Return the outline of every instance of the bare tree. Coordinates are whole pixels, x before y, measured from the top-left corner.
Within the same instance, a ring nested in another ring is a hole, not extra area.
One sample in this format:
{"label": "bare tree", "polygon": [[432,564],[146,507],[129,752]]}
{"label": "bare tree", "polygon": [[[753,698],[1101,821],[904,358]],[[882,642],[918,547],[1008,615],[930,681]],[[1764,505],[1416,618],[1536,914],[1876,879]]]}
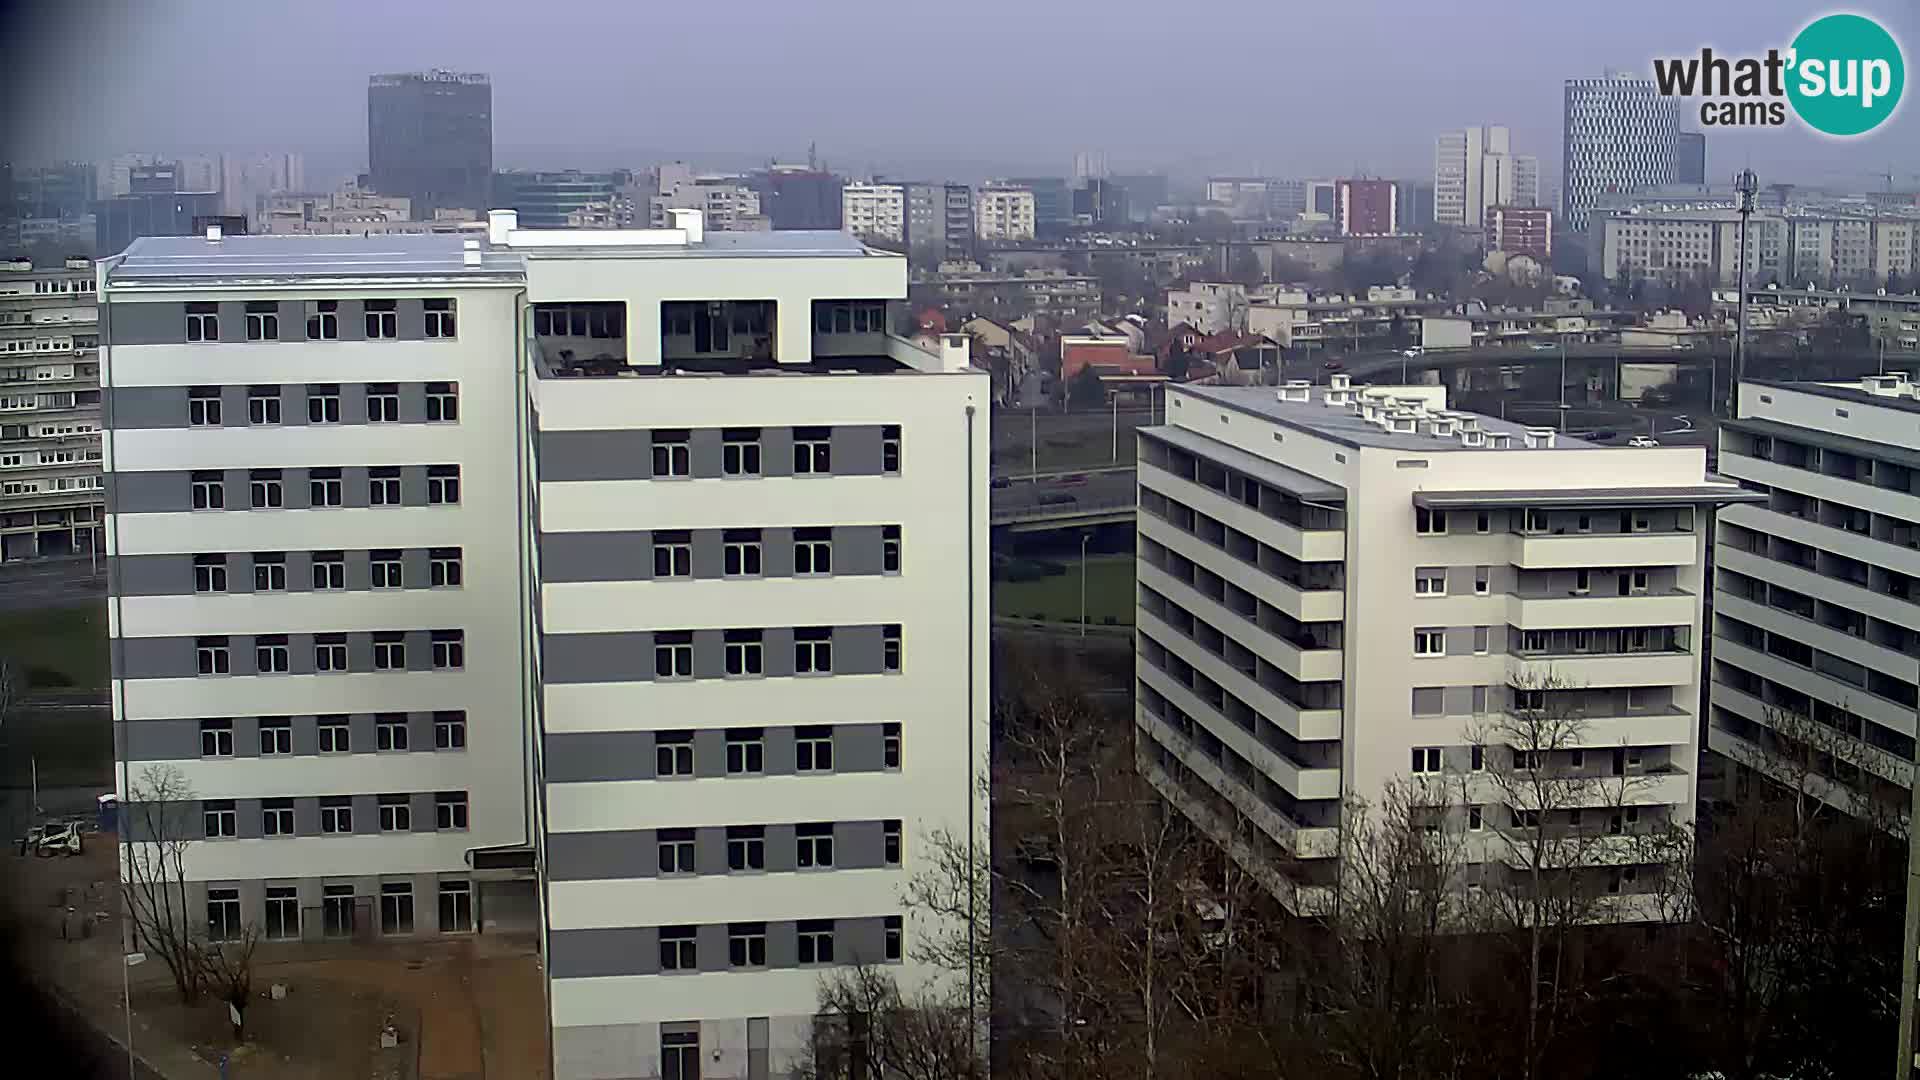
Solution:
{"label": "bare tree", "polygon": [[183,772],[175,765],[157,764],[145,767],[127,793],[122,828],[130,832],[124,847],[122,881],[127,912],[137,941],[159,957],[168,970],[183,1001],[198,1001],[208,982],[201,941],[186,905],[186,877],[184,863],[190,844],[198,837],[188,809],[195,795]]}
{"label": "bare tree", "polygon": [[[1912,763],[1865,741],[1857,727],[1853,731],[1820,721],[1805,711],[1765,705],[1755,740],[1729,740],[1725,755],[1741,767],[1763,776],[1793,796],[1784,806],[1791,811],[1796,833],[1803,835],[1835,813],[1844,813],[1900,835],[1906,834],[1905,807],[1870,793],[1876,782],[1902,797],[1913,776]],[[1835,711],[1841,716],[1853,719],[1844,704]]]}
{"label": "bare tree", "polygon": [[821,980],[815,1035],[798,1072],[809,1080],[964,1080],[986,1074],[964,999],[928,989],[905,995],[892,975],[878,968],[863,965],[838,970]]}
{"label": "bare tree", "polygon": [[261,935],[257,925],[249,921],[242,924],[237,937],[222,941],[208,941],[198,947],[207,987],[229,1005],[239,1019],[235,1024],[235,1039],[244,1039],[246,1011],[252,999],[253,959]]}

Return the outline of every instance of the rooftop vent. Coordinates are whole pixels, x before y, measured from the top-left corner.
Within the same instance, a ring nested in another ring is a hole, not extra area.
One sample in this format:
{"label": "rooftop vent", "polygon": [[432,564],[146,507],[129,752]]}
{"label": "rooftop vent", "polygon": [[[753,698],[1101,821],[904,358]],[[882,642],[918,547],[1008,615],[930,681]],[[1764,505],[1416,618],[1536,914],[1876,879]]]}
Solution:
{"label": "rooftop vent", "polygon": [[1326,406],[1334,408],[1346,407],[1350,403],[1351,392],[1343,389],[1330,389],[1324,392],[1322,399]]}
{"label": "rooftop vent", "polygon": [[1524,429],[1524,445],[1530,449],[1545,449],[1554,447],[1555,435],[1554,430],[1550,428],[1531,427]]}
{"label": "rooftop vent", "polygon": [[1310,401],[1310,383],[1304,380],[1289,380],[1278,389],[1276,397],[1279,401],[1303,403]]}
{"label": "rooftop vent", "polygon": [[1450,438],[1454,435],[1458,421],[1454,418],[1449,416],[1434,417],[1431,421],[1432,434],[1437,437]]}
{"label": "rooftop vent", "polygon": [[1497,449],[1507,449],[1511,445],[1512,433],[1504,432],[1488,432],[1486,435],[1488,448]]}
{"label": "rooftop vent", "polygon": [[222,239],[222,226],[218,223],[210,223],[206,226],[205,233],[205,240],[211,243],[219,243]]}
{"label": "rooftop vent", "polygon": [[1862,380],[1868,392],[1877,396],[1906,396],[1909,392],[1906,375],[1902,373],[1891,373],[1879,375],[1867,376]]}
{"label": "rooftop vent", "polygon": [[1487,445],[1487,433],[1476,429],[1463,429],[1460,433],[1460,439],[1463,446],[1471,448],[1479,448]]}
{"label": "rooftop vent", "polygon": [[670,213],[672,227],[685,232],[687,243],[692,244],[702,243],[704,238],[704,212],[696,209],[672,209]]}
{"label": "rooftop vent", "polygon": [[1410,412],[1417,417],[1424,417],[1428,415],[1427,404],[1425,398],[1414,396],[1398,396],[1393,399],[1400,410]]}
{"label": "rooftop vent", "polygon": [[476,239],[468,239],[463,242],[463,262],[465,266],[476,267],[482,265],[483,259],[480,242]]}
{"label": "rooftop vent", "polygon": [[1416,434],[1419,421],[1418,415],[1405,412],[1396,412],[1390,416],[1388,428],[1392,433],[1407,434]]}
{"label": "rooftop vent", "polygon": [[1351,375],[1342,373],[1329,375],[1329,389],[1336,391],[1346,391],[1351,389]]}
{"label": "rooftop vent", "polygon": [[517,210],[505,209],[507,210],[489,210],[487,217],[487,238],[490,245],[505,245],[508,240],[508,234],[518,228]]}

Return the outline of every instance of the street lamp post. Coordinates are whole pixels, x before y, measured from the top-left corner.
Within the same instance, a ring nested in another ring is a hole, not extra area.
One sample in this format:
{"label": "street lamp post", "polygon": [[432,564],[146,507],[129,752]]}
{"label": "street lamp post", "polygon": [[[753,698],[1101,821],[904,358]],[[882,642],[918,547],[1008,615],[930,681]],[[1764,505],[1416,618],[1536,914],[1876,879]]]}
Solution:
{"label": "street lamp post", "polygon": [[1038,473],[1037,466],[1037,406],[1032,406],[1030,410],[1030,471],[1029,478]]}
{"label": "street lamp post", "polygon": [[1080,616],[1079,625],[1080,637],[1084,639],[1086,635],[1087,613],[1087,548],[1092,536],[1091,531],[1081,535],[1080,568]]}
{"label": "street lamp post", "polygon": [[1117,465],[1118,459],[1118,391],[1111,394],[1112,410],[1112,463]]}

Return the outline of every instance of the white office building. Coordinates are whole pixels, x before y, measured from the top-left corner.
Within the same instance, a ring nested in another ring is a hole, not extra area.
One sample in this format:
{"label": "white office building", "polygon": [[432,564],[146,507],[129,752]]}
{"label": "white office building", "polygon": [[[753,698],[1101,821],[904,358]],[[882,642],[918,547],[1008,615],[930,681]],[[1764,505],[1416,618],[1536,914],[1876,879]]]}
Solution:
{"label": "white office building", "polygon": [[1805,758],[1808,742],[1825,762],[1815,792],[1837,805],[1891,819],[1905,816],[1913,755],[1920,630],[1920,399],[1904,374],[1831,384],[1743,382],[1738,390],[1739,418],[1721,422],[1720,468],[1765,498],[1760,504],[1728,507],[1719,516],[1716,544],[1710,749],[1765,771],[1774,762]]}
{"label": "white office building", "polygon": [[100,391],[94,269],[90,260],[75,257],[58,266],[38,268],[22,257],[0,264],[0,562],[96,551],[103,504]]}
{"label": "white office building", "polygon": [[666,230],[534,231],[495,211],[484,240],[453,237],[146,239],[102,267],[104,371],[113,401],[108,446],[114,693],[125,789],[155,763],[176,766],[190,783],[189,909],[218,933],[256,921],[274,938],[396,937],[538,928],[549,985],[555,1077],[772,1077],[793,1067],[811,1040],[819,978],[837,965],[879,964],[911,989],[951,975],[914,961],[913,941],[933,929],[899,899],[935,828],[967,837],[987,820],[976,782],[987,762],[987,375],[969,368],[964,337],[931,350],[886,334],[886,306],[905,297],[906,264],[837,233],[706,233],[694,211]]}
{"label": "white office building", "polygon": [[1562,186],[1561,216],[1572,230],[1586,231],[1589,214],[1604,194],[1674,183],[1677,173],[1679,122],[1679,98],[1662,96],[1653,80],[1627,73],[1610,73],[1602,77],[1567,79],[1564,84]]}
{"label": "white office building", "polygon": [[[1741,491],[1707,476],[1702,448],[1610,448],[1447,409],[1443,387],[1355,388],[1336,375],[1330,388],[1173,387],[1164,425],[1139,432],[1138,760],[1156,787],[1296,912],[1323,912],[1334,896],[1344,799],[1377,801],[1395,779],[1445,779],[1465,802],[1449,807],[1444,827],[1468,831],[1466,851],[1488,885],[1508,870],[1527,808],[1506,804],[1486,772],[1510,764],[1511,749],[1485,737],[1505,711],[1551,713],[1564,734],[1533,767],[1558,776],[1593,778],[1595,804],[1560,807],[1546,826],[1573,836],[1646,835],[1693,818],[1707,509]],[[1648,876],[1604,842],[1575,867],[1625,917],[1645,917]]]}
{"label": "white office building", "polygon": [[1465,228],[1480,228],[1490,208],[1511,206],[1532,207],[1538,204],[1538,163],[1535,157],[1512,153],[1510,130],[1503,125],[1469,127],[1446,132],[1436,139],[1434,175],[1434,222]]}
{"label": "white office building", "polygon": [[906,185],[887,183],[848,183],[841,189],[842,207],[842,228],[856,237],[902,242],[907,240]]}

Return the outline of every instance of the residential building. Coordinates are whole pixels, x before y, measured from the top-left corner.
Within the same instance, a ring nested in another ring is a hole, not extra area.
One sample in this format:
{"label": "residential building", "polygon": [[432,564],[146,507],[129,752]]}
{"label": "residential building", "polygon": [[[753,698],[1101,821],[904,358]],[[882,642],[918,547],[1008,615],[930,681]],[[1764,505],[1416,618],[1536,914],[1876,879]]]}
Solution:
{"label": "residential building", "polygon": [[1099,278],[1053,270],[1033,270],[1021,273],[986,272],[973,263],[948,264],[933,272],[916,272],[913,281],[913,298],[917,304],[927,304],[969,315],[982,315],[1007,322],[1033,312],[1045,312],[1062,321],[1073,322],[1098,316],[1102,304]]}
{"label": "residential building", "polygon": [[975,245],[975,214],[973,192],[969,185],[948,183],[944,185],[944,204],[943,235],[945,250],[943,261],[954,261],[972,258]]}
{"label": "residential building", "polygon": [[186,908],[214,932],[256,921],[270,937],[400,939],[538,926],[557,1077],[784,1075],[803,1061],[813,1038],[819,976],[838,965],[883,966],[911,991],[958,976],[914,959],[915,937],[943,930],[900,903],[904,882],[931,863],[933,831],[985,835],[988,730],[987,491],[989,385],[960,334],[924,347],[886,333],[887,309],[906,293],[906,262],[837,233],[706,233],[698,211],[683,211],[672,230],[522,230],[512,211],[494,211],[482,237],[147,239],[103,269],[113,424],[114,703],[131,786],[150,762],[175,765],[189,782]]}
{"label": "residential building", "polygon": [[1677,135],[1674,183],[1703,185],[1708,183],[1707,176],[1706,139],[1704,133],[1681,131]]}
{"label": "residential building", "polygon": [[906,186],[892,183],[848,183],[841,190],[843,229],[857,237],[904,243],[907,237]]}
{"label": "residential building", "polygon": [[1337,208],[1335,219],[1341,236],[1368,236],[1393,235],[1400,231],[1399,184],[1389,180],[1355,178],[1336,180]]}
{"label": "residential building", "polygon": [[1127,193],[1125,189],[1105,178],[1091,178],[1081,181],[1071,194],[1075,224],[1086,226],[1117,227],[1125,225],[1129,220]]}
{"label": "residential building", "polygon": [[1109,174],[1107,156],[1104,151],[1095,151],[1084,150],[1076,152],[1075,158],[1074,179],[1079,182],[1091,179],[1105,179]]}
{"label": "residential building", "polygon": [[1487,208],[1484,219],[1485,246],[1490,251],[1529,255],[1539,260],[1544,267],[1550,265],[1552,246],[1552,211],[1543,207],[1492,206]]}
{"label": "residential building", "polygon": [[749,175],[748,184],[759,194],[762,211],[773,230],[838,230],[842,228],[841,201],[842,178],[813,163],[806,165],[773,165]]}
{"label": "residential building", "polygon": [[57,266],[36,268],[28,259],[14,259],[0,265],[0,562],[97,551],[103,499],[100,386],[94,267],[88,259],[72,258]]}
{"label": "residential building", "polygon": [[1184,322],[1201,336],[1246,330],[1247,307],[1256,295],[1267,295],[1268,290],[1235,282],[1218,282],[1196,281],[1183,288],[1168,290],[1166,294],[1166,320],[1169,326]]}
{"label": "residential building", "polygon": [[1567,79],[1564,85],[1561,216],[1569,228],[1583,233],[1589,226],[1588,216],[1601,194],[1675,182],[1679,118],[1679,98],[1662,96],[1653,80],[1627,73],[1610,73],[1602,77]]}
{"label": "residential building", "polygon": [[1402,182],[1400,186],[1402,200],[1401,229],[1406,232],[1425,232],[1434,222],[1434,212],[1436,192],[1434,184],[1429,181]]}
{"label": "residential building", "polygon": [[565,229],[569,215],[588,208],[610,204],[622,179],[611,173],[583,173],[572,169],[560,172],[506,171],[494,173],[491,180],[492,196],[485,209],[515,209],[526,228]]}
{"label": "residential building", "polygon": [[431,219],[439,209],[460,208],[478,211],[488,207],[493,164],[490,80],[486,74],[436,70],[370,76],[368,90],[368,152],[370,187],[380,194],[408,197],[416,218]]}
{"label": "residential building", "polygon": [[262,154],[222,154],[220,160],[221,180],[219,185],[224,213],[253,216],[268,196],[288,192],[302,192],[307,190],[303,156],[297,152]]}
{"label": "residential building", "polygon": [[1469,127],[1442,133],[1436,141],[1433,183],[1433,221],[1461,228],[1478,228],[1486,219],[1487,210],[1495,206],[1531,207],[1538,204],[1538,159],[1512,152],[1510,130],[1503,125]]}
{"label": "residential building", "polygon": [[[1748,317],[1750,329],[1806,329],[1822,322],[1832,313],[1865,320],[1873,339],[1884,342],[1888,348],[1906,351],[1920,350],[1920,294],[1789,288],[1770,286],[1748,288]],[[1713,298],[1716,315],[1727,320],[1729,326],[1736,317],[1738,291],[1718,290]]]}
{"label": "residential building", "polygon": [[[670,226],[673,209],[697,209],[702,211],[707,231],[767,231],[773,226],[762,210],[761,195],[744,175],[732,174],[695,174],[682,163],[661,166],[657,171],[655,191],[647,196],[643,210],[649,228],[665,228]],[[634,227],[639,222],[625,222],[622,227]]]}
{"label": "residential building", "polygon": [[1716,542],[1710,749],[1763,773],[1779,771],[1782,761],[1818,759],[1811,794],[1882,823],[1906,817],[1912,771],[1917,657],[1920,651],[1920,461],[1920,403],[1907,376],[1895,374],[1834,383],[1743,382],[1738,388],[1738,418],[1721,421],[1720,468],[1765,501],[1721,511]]}
{"label": "residential building", "polygon": [[[1658,863],[1642,864],[1634,838],[1692,824],[1695,795],[1707,510],[1742,493],[1706,473],[1704,448],[1610,448],[1447,408],[1445,387],[1355,387],[1336,374],[1327,388],[1169,386],[1165,424],[1139,431],[1138,766],[1159,791],[1296,913],[1331,911],[1350,801],[1380,805],[1390,784],[1434,785],[1437,828],[1460,831],[1467,879],[1494,890],[1515,883],[1513,862],[1538,827],[1594,842],[1557,848],[1552,869],[1577,875],[1612,916],[1654,919]],[[1569,796],[1540,820],[1515,789],[1531,774],[1590,780],[1554,783]]]}
{"label": "residential building", "polygon": [[[1671,283],[1704,280],[1711,284],[1736,284],[1740,262],[1739,214],[1731,210],[1710,210],[1611,214],[1594,217],[1590,263],[1595,271],[1609,280],[1650,278]],[[1755,213],[1749,222],[1747,265],[1750,281],[1795,277],[1788,220],[1776,214]]]}
{"label": "residential building", "polygon": [[975,193],[975,232],[979,239],[996,242],[1029,241],[1036,237],[1036,221],[1034,197],[1032,190],[1006,185],[987,185]]}
{"label": "residential building", "polygon": [[1447,310],[1451,303],[1442,297],[1422,296],[1409,286],[1379,285],[1352,294],[1314,291],[1294,286],[1267,286],[1251,299],[1245,314],[1245,329],[1271,338],[1285,347],[1339,348],[1349,350],[1404,347],[1418,331],[1420,316]]}
{"label": "residential building", "polygon": [[1071,191],[1065,178],[1057,177],[1017,177],[1006,180],[1008,184],[1026,188],[1034,193],[1036,226],[1042,234],[1056,234],[1073,223],[1073,203]]}
{"label": "residential building", "polygon": [[[166,190],[121,195],[94,203],[94,251],[102,255],[119,253],[140,237],[181,237],[193,234],[195,219],[220,215],[221,195],[216,191],[195,192]],[[165,183],[172,184],[172,175],[169,170]],[[154,183],[162,183],[156,172]]]}
{"label": "residential building", "polygon": [[42,167],[16,167],[11,170],[12,182],[10,206],[16,218],[70,220],[89,214],[96,197],[96,181],[93,166],[86,163],[67,163]]}
{"label": "residential building", "polygon": [[1169,203],[1168,177],[1161,173],[1146,173],[1142,174],[1116,174],[1110,177],[1111,181],[1124,192],[1129,212],[1129,220],[1135,223],[1143,223],[1149,220],[1156,209]]}
{"label": "residential building", "polygon": [[98,198],[104,200],[132,193],[131,176],[132,170],[138,166],[159,164],[164,160],[157,155],[136,153],[117,156],[96,165],[97,172],[95,190]]}

